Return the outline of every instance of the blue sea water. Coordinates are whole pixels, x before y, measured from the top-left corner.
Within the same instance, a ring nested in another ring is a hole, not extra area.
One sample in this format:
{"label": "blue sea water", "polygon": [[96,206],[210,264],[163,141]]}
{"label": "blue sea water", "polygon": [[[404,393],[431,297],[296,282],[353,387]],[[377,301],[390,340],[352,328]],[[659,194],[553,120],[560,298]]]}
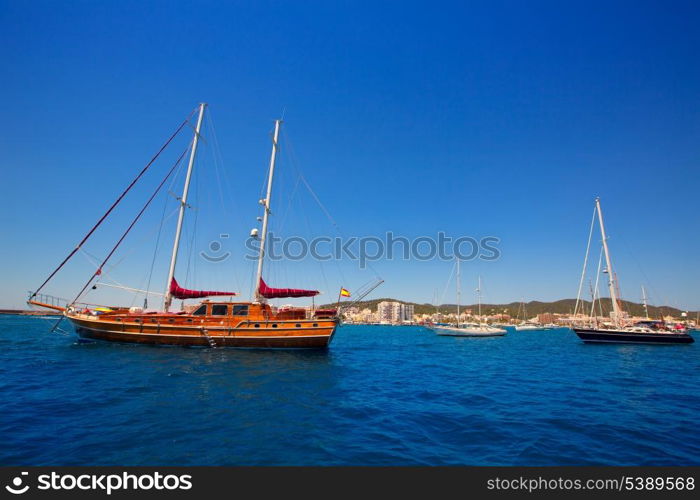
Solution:
{"label": "blue sea water", "polygon": [[328,351],[263,351],[141,346],[78,342],[75,336],[48,333],[49,321],[39,318],[0,315],[0,465],[576,465],[700,465],[699,392],[700,346],[647,346],[585,345],[569,330],[513,332],[502,338],[444,338],[420,327],[342,326]]}

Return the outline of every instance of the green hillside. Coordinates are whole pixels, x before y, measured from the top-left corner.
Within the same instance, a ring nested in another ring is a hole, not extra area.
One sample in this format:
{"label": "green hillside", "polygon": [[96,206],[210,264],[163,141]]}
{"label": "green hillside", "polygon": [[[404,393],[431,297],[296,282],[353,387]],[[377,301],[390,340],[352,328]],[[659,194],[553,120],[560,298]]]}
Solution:
{"label": "green hillside", "polygon": [[[391,301],[414,305],[414,314],[430,314],[438,311],[442,313],[456,313],[457,308],[456,304],[445,304],[438,306],[431,304],[421,304],[389,298],[380,298],[372,300],[361,301],[353,305],[362,309],[367,308],[376,313],[378,303],[385,301]],[[532,317],[542,313],[572,314],[574,310],[576,299],[564,299],[552,302],[531,301],[524,304],[527,317]],[[482,304],[482,314],[490,314],[505,313],[516,318],[521,305],[518,301],[506,304]],[[682,311],[676,308],[668,306],[656,306],[648,305],[649,316],[656,318],[662,315],[670,315],[676,317],[680,317]],[[627,301],[622,301],[622,309],[635,316],[644,316],[644,305]],[[610,303],[609,299],[603,299],[600,304],[604,315],[608,315],[610,308]],[[461,310],[471,309],[475,312],[478,307],[475,303],[460,306]],[[585,310],[590,311],[591,301],[583,301],[585,305]],[[696,312],[688,312],[689,319],[695,319]],[[320,307],[334,307],[336,304],[328,304]]]}

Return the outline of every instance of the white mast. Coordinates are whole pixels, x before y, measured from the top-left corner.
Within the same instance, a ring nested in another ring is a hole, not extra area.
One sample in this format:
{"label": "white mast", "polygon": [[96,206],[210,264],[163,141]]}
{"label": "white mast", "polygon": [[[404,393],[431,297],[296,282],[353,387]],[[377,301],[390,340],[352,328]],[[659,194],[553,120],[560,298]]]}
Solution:
{"label": "white mast", "polygon": [[479,322],[482,322],[481,313],[481,278],[482,277],[478,276],[478,288],[476,289],[478,302],[478,308]]}
{"label": "white mast", "polygon": [[268,222],[270,211],[270,204],[276,158],[278,147],[278,143],[279,131],[282,121],[278,119],[275,122],[275,126],[269,170],[269,174],[267,186],[266,198],[259,201],[264,208],[263,220],[257,271],[256,277],[254,299],[258,301],[262,299],[259,292],[262,275],[263,264],[265,253],[265,247],[268,228]]}
{"label": "white mast", "polygon": [[615,279],[611,262],[607,241],[600,202],[600,198],[596,198],[596,208],[597,208],[602,240],[606,263],[608,276],[608,284],[609,292],[612,304],[612,308],[614,317],[613,319],[615,324],[619,324],[621,317],[621,311],[619,305],[615,283]]}
{"label": "white mast", "polygon": [[187,200],[190,182],[200,134],[206,103],[201,103],[192,146],[183,192],[180,202],[180,206],[175,236],[173,247],[166,288],[164,303],[164,311],[168,312],[172,302],[172,296],[170,292],[170,286],[174,276],[185,211],[187,204]]}
{"label": "white mast", "polygon": [[588,241],[581,275],[579,285],[576,302],[573,314],[574,318],[578,312],[583,288],[583,284],[586,272],[587,264],[593,233],[595,221],[596,216],[597,206],[594,206],[594,209],[591,222]]}
{"label": "white mast", "polygon": [[646,319],[649,319],[648,307],[646,294],[645,289],[645,288],[642,284],[641,288],[642,292],[642,300],[644,308],[645,314]]}
{"label": "white mast", "polygon": [[457,326],[459,329],[460,319],[460,313],[461,291],[461,283],[460,264],[460,260],[461,259],[457,258],[457,276],[456,283],[457,305]]}

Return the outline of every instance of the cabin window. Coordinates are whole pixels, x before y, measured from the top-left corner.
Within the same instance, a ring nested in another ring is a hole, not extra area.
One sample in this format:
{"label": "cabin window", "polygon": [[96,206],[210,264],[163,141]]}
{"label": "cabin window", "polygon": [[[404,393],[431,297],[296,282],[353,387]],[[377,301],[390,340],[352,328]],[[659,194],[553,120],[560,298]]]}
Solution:
{"label": "cabin window", "polygon": [[211,314],[217,316],[225,316],[227,313],[227,305],[218,304],[214,304],[213,306],[212,304],[212,310]]}
{"label": "cabin window", "polygon": [[259,323],[255,323],[257,324],[254,324],[255,329],[256,328],[260,328],[260,324]]}
{"label": "cabin window", "polygon": [[295,328],[300,328],[301,326],[300,322],[299,324],[298,322],[295,326],[297,327]]}
{"label": "cabin window", "polygon": [[169,324],[170,323],[174,323],[174,319],[168,319]]}
{"label": "cabin window", "polygon": [[248,314],[248,305],[233,305],[232,308],[232,315],[235,316],[247,316]]}
{"label": "cabin window", "polygon": [[191,314],[195,315],[206,315],[206,305],[201,305],[201,306]]}
{"label": "cabin window", "polygon": [[272,324],[272,328],[277,328],[278,325],[276,324]]}
{"label": "cabin window", "polygon": [[318,327],[318,323],[313,323],[313,327]]}

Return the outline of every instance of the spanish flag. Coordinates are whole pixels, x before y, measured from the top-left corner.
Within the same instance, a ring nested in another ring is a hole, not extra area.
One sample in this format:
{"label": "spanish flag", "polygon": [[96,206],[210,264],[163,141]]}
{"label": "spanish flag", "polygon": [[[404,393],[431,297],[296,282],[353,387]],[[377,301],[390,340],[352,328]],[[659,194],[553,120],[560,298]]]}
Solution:
{"label": "spanish flag", "polygon": [[350,292],[346,289],[341,287],[340,294],[341,296],[345,297],[349,297],[351,296]]}

